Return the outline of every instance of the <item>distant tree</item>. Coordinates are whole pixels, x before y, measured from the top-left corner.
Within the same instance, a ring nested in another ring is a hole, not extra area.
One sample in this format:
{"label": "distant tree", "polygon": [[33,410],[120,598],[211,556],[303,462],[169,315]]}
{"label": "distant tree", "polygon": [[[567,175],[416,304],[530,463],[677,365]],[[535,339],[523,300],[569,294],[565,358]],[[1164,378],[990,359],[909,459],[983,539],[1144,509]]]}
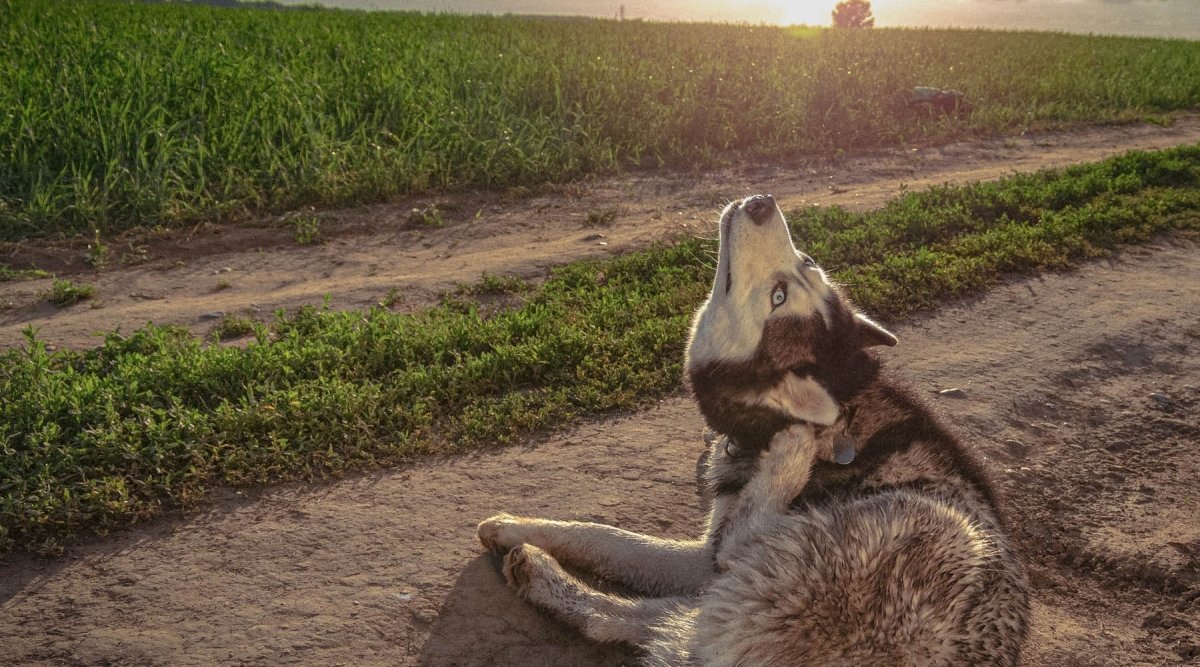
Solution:
{"label": "distant tree", "polygon": [[833,26],[841,28],[869,28],[875,26],[869,0],[844,0],[837,4],[832,14]]}

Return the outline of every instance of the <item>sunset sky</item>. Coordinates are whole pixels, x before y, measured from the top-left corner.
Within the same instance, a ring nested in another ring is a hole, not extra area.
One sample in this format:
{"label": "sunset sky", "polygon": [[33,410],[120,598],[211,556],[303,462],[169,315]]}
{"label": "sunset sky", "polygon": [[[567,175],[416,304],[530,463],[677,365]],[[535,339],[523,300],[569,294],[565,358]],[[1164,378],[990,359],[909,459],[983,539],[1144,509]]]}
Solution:
{"label": "sunset sky", "polygon": [[[1200,40],[1200,0],[871,0],[878,26],[941,26],[1031,29],[1190,38]],[[580,0],[319,0],[321,4],[337,7],[367,9],[601,16],[614,17],[623,3],[627,17],[660,20],[725,21],[759,23],[828,25],[835,0]],[[283,0],[288,3],[309,2],[313,0]]]}

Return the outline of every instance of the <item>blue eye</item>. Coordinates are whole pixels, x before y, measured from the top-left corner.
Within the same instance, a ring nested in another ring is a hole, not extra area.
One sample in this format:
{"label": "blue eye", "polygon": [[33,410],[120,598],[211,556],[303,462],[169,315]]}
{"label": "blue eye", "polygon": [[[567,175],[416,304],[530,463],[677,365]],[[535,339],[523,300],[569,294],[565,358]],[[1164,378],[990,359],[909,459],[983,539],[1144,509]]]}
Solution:
{"label": "blue eye", "polygon": [[816,263],[810,256],[805,256],[803,260],[803,264],[805,268],[816,268]]}
{"label": "blue eye", "polygon": [[786,300],[787,296],[786,287],[781,285],[776,287],[772,294],[771,298],[773,307],[777,307],[783,304]]}

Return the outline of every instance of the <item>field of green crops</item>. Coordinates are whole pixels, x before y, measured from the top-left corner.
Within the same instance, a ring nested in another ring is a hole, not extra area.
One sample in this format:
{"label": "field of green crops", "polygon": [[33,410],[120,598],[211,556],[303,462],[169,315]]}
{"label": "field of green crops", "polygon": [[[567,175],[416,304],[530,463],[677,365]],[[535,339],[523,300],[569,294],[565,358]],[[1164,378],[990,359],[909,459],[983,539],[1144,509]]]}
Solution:
{"label": "field of green crops", "polygon": [[[274,11],[112,1],[0,0],[0,241],[57,233],[109,233],[130,227],[226,218],[254,210],[366,202],[428,188],[513,185],[632,167],[720,162],[731,149],[766,157],[892,145],[1042,125],[1144,118],[1200,105],[1200,42],[974,31],[894,30],[842,31],[717,25],[415,15],[326,11]],[[918,84],[957,88],[968,95],[976,111],[968,119],[934,118],[909,112],[904,96]]]}

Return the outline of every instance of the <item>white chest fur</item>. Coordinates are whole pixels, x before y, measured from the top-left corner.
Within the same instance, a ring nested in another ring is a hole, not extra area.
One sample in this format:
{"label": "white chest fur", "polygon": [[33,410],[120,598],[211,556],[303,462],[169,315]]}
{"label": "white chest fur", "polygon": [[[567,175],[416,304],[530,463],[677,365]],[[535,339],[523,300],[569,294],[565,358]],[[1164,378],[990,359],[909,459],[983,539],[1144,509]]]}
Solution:
{"label": "white chest fur", "polygon": [[769,449],[757,453],[757,464],[751,477],[738,493],[718,496],[714,501],[709,523],[710,529],[720,533],[709,537],[716,540],[715,558],[719,568],[724,569],[730,559],[736,557],[737,552],[754,538],[768,533],[771,524],[787,513],[791,502],[807,485],[818,449],[813,426],[809,424],[796,424],[773,436]]}

